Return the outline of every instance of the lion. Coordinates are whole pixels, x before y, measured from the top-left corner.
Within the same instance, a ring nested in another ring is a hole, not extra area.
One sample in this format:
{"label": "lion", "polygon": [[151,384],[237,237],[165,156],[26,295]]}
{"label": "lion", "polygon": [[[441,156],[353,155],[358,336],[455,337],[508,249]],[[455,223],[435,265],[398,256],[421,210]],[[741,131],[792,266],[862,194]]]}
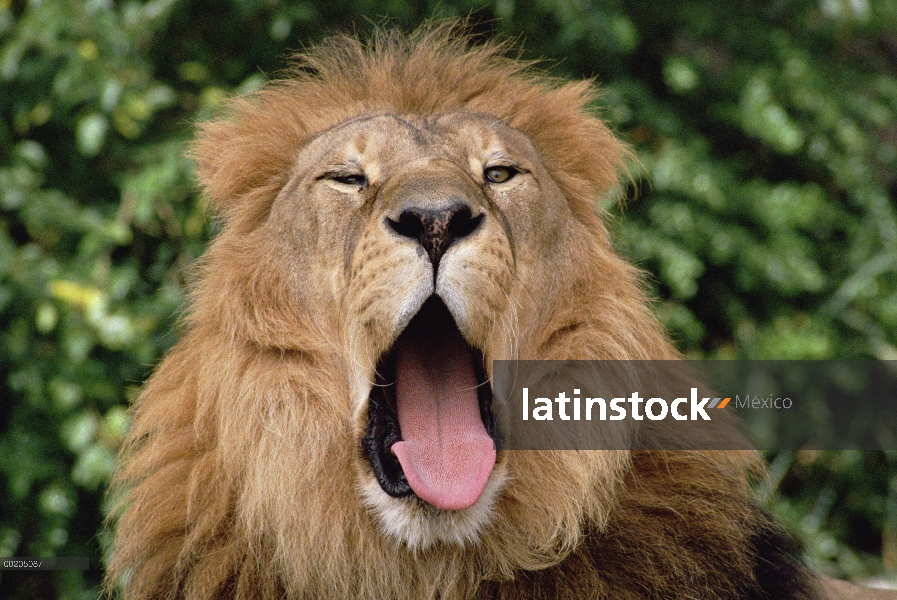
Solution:
{"label": "lion", "polygon": [[119,492],[115,547],[106,582],[122,585],[126,599],[464,599],[817,598],[823,593],[752,498],[750,481],[763,470],[757,453],[668,450],[496,451],[491,428],[491,364],[497,359],[677,359],[679,355],[648,307],[639,272],[615,252],[595,199],[618,186],[628,151],[588,108],[594,93],[590,82],[560,82],[535,72],[523,61],[505,58],[502,44],[473,45],[452,25],[438,25],[408,35],[381,31],[367,41],[340,35],[304,53],[286,77],[229,104],[224,116],[201,125],[191,152],[204,193],[223,224],[201,262],[182,339],[158,366],[132,408],[132,424],[113,485]]}

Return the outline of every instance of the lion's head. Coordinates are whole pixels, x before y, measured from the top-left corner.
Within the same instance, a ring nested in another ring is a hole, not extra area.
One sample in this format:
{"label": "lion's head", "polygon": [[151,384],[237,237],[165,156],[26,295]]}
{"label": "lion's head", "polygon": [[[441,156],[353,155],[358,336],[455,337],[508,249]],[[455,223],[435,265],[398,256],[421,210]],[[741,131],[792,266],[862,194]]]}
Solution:
{"label": "lion's head", "polygon": [[[290,76],[230,105],[225,117],[203,125],[193,151],[203,189],[223,219],[223,230],[205,256],[184,339],[157,370],[137,404],[119,484],[128,490],[120,519],[113,575],[129,572],[133,597],[156,597],[158,589],[197,598],[231,594],[249,597],[470,597],[501,581],[557,564],[582,545],[583,531],[612,531],[622,505],[644,503],[651,485],[642,482],[630,498],[633,457],[624,451],[496,453],[492,441],[490,366],[495,359],[663,359],[676,357],[639,290],[637,273],[612,250],[595,199],[616,187],[625,152],[602,121],[586,109],[593,96],[587,83],[560,83],[528,71],[522,63],[501,58],[497,45],[471,48],[447,26],[409,37],[384,33],[368,45],[344,36],[302,55]],[[733,502],[748,502],[740,458],[695,459],[695,476]],[[743,516],[718,524],[729,547],[707,546],[722,555],[746,545]],[[665,500],[680,516],[698,505]],[[646,533],[638,546],[662,543]],[[696,578],[680,565],[680,579]]]}

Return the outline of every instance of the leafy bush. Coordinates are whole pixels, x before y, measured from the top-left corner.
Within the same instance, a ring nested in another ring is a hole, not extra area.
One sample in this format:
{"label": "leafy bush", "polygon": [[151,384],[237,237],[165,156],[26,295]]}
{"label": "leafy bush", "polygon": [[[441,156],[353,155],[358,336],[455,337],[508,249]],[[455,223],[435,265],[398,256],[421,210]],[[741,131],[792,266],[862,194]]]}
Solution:
{"label": "leafy bush", "polygon": [[[2,573],[3,592],[10,598],[94,598],[108,535],[102,532],[104,492],[127,421],[126,405],[175,336],[190,264],[200,253],[214,226],[197,197],[184,150],[194,122],[209,115],[227,95],[255,90],[285,65],[284,56],[332,30],[369,30],[374,10],[407,28],[432,15],[471,15],[471,28],[482,35],[519,36],[526,57],[549,58],[545,66],[561,76],[596,77],[605,90],[598,108],[641,157],[632,168],[639,185],[622,216],[613,201],[605,201],[625,253],[650,273],[658,313],[688,356],[716,358],[897,358],[897,76],[897,4],[884,2],[799,1],[786,3],[678,1],[663,3],[535,1],[451,2],[212,0],[0,0],[0,357],[0,556],[90,556],[90,572]],[[762,489],[770,508],[798,534],[813,565],[838,576],[861,577],[897,570],[897,457],[892,453],[784,453],[772,457],[771,478]]]}

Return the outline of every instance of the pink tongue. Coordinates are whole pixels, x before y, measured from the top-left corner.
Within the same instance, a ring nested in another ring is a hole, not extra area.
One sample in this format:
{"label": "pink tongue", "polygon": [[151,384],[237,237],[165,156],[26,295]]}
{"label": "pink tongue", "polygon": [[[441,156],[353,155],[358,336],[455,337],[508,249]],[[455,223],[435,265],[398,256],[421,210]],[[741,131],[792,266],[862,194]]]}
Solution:
{"label": "pink tongue", "polygon": [[410,486],[420,498],[442,510],[460,510],[472,506],[480,497],[495,463],[496,455],[494,445],[482,422],[471,355],[459,332],[453,328],[434,338],[405,332],[397,342],[396,371],[397,375],[396,402],[402,439],[390,448],[399,461]]}

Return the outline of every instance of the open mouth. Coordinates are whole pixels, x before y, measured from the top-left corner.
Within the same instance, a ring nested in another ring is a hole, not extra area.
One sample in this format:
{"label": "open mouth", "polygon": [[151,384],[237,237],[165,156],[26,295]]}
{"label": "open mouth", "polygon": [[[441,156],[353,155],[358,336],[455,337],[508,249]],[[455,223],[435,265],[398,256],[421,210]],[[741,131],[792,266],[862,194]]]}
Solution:
{"label": "open mouth", "polygon": [[427,300],[390,349],[378,362],[376,380],[370,394],[367,430],[361,441],[364,455],[370,463],[381,488],[392,497],[416,496],[439,509],[460,510],[470,507],[479,499],[495,464],[496,454],[493,440],[492,391],[487,381],[482,353],[467,344],[442,300],[434,295]]}

